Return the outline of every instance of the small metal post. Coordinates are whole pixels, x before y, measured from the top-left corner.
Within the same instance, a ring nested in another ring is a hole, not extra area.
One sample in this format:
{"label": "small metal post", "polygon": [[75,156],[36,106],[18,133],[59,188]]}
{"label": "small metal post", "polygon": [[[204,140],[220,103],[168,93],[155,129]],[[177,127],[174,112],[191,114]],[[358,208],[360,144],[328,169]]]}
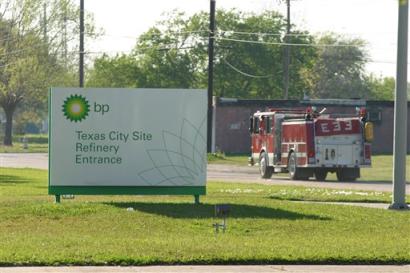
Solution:
{"label": "small metal post", "polygon": [[194,195],[195,205],[199,205],[200,203],[200,196],[198,195]]}
{"label": "small metal post", "polygon": [[59,204],[61,200],[60,195],[55,195],[55,203],[58,204]]}
{"label": "small metal post", "polygon": [[23,144],[23,149],[27,150],[28,148],[28,139],[24,136],[22,140]]}
{"label": "small metal post", "polygon": [[223,217],[223,222],[221,223],[214,223],[213,226],[215,229],[215,234],[217,234],[218,233],[220,228],[222,228],[223,233],[225,233],[227,226],[227,217],[230,211],[229,205],[225,204],[216,204],[215,207],[215,217],[218,219],[222,217]]}

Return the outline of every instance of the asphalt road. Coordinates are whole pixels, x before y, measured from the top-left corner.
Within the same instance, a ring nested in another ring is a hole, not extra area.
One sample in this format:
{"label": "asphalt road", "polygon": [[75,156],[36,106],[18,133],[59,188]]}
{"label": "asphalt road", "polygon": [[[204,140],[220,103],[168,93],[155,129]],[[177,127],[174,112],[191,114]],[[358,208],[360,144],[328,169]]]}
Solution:
{"label": "asphalt road", "polygon": [[[337,189],[365,190],[372,191],[377,191],[392,192],[392,182],[370,181],[340,182],[334,181],[319,182],[315,180],[301,180],[295,181],[290,179],[286,176],[274,176],[270,179],[263,179],[259,177],[258,167],[225,165],[215,164],[210,164],[208,167],[208,180],[231,181],[246,183],[256,183],[270,185],[292,185],[309,187],[313,187]],[[410,186],[407,182],[406,193],[410,195]]]}
{"label": "asphalt road", "polygon": [[48,155],[44,153],[0,153],[0,167],[24,168],[49,169],[48,168]]}
{"label": "asphalt road", "polygon": [[[260,179],[257,167],[214,164],[210,164],[208,167],[208,171],[207,175],[209,180],[228,182],[251,183],[256,183],[270,185],[295,185],[300,186],[339,189],[366,190],[371,191],[377,191],[392,192],[392,184],[388,182],[368,181],[344,182],[318,182],[313,180],[305,181],[295,181],[291,180],[287,177],[281,176],[273,176],[272,179]],[[47,154],[26,154],[22,153],[18,154],[6,153],[2,153],[0,156],[0,167],[29,168],[48,169],[48,158]],[[410,195],[410,184],[407,184],[406,193]]]}

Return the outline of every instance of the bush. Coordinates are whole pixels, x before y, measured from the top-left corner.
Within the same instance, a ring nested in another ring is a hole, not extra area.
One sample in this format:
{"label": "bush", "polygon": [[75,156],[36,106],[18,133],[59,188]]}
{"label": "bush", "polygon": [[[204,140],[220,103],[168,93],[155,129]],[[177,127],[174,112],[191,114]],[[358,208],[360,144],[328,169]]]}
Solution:
{"label": "bush", "polygon": [[28,143],[47,144],[48,142],[48,135],[44,134],[27,134],[25,135],[17,135],[13,136],[13,142],[22,142],[23,137],[25,137],[28,141]]}

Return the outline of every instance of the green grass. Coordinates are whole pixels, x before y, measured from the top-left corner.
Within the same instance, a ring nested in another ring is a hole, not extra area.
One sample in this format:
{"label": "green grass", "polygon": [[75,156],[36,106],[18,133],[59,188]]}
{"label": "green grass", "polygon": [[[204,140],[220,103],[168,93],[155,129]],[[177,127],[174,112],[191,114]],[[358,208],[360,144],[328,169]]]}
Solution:
{"label": "green grass", "polygon": [[[410,262],[410,237],[408,233],[409,213],[378,209],[310,203],[303,204],[274,198],[280,194],[284,199],[292,199],[294,192],[301,191],[306,197],[312,196],[319,200],[324,195],[307,191],[303,188],[249,184],[208,183],[208,196],[201,198],[203,205],[192,205],[193,197],[147,196],[78,196],[73,200],[62,200],[61,204],[53,204],[53,196],[47,196],[47,172],[33,169],[4,169],[0,170],[0,265],[108,265],[189,264],[390,264],[404,264]],[[231,210],[226,234],[215,234],[212,224],[218,221],[214,216],[214,206],[218,203],[229,203]],[[389,201],[389,194],[374,194],[365,197],[377,202]],[[352,198],[358,200],[366,196],[353,194]],[[131,206],[135,211],[126,211]],[[337,194],[333,192],[332,196],[337,199]]]}
{"label": "green grass", "polygon": [[236,165],[240,166],[240,165],[244,166],[248,165],[248,159],[249,155],[226,155],[223,153],[211,153],[213,154],[208,154],[208,162],[212,164],[223,164]]}
{"label": "green grass", "polygon": [[[361,176],[362,176],[360,180],[365,181],[392,181],[392,177],[393,169],[392,171],[393,159],[393,155],[373,155],[372,158],[372,168],[363,168],[361,171]],[[410,155],[407,155],[406,166],[406,175],[408,182],[410,179]]]}
{"label": "green grass", "polygon": [[28,145],[28,149],[24,149],[23,143],[19,142],[13,142],[13,146],[8,146],[0,145],[0,153],[47,153],[48,151],[48,144],[36,143],[29,143]]}
{"label": "green grass", "polygon": [[26,138],[29,143],[46,144],[48,143],[48,134],[27,134],[23,135],[17,134],[13,136],[13,142],[21,142],[24,137]]}
{"label": "green grass", "polygon": [[[1,137],[0,149],[0,153],[47,153],[48,151],[48,135],[44,134],[28,134],[24,135],[14,135],[13,138],[13,146],[4,146],[3,144],[3,140]],[[24,144],[23,146],[22,139],[25,136],[28,142],[28,149],[24,149]]]}

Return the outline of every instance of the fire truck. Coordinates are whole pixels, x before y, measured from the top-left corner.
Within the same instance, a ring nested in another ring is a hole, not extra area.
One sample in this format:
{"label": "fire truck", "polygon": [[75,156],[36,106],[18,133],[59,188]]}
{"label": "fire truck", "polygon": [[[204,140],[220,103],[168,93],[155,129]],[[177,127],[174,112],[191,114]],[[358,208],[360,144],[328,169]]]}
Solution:
{"label": "fire truck", "polygon": [[309,106],[302,109],[269,109],[263,112],[256,112],[250,118],[251,148],[252,154],[249,160],[250,165],[259,165],[260,174],[262,178],[270,178],[275,173],[289,173],[290,178],[294,180],[306,180],[313,176],[319,181],[325,181],[328,173],[336,173],[338,181],[354,181],[360,177],[360,168],[371,166],[371,143],[373,139],[373,124],[367,121],[365,108],[356,108],[356,113],[348,115],[326,113],[326,107],[319,112],[315,106]]}

